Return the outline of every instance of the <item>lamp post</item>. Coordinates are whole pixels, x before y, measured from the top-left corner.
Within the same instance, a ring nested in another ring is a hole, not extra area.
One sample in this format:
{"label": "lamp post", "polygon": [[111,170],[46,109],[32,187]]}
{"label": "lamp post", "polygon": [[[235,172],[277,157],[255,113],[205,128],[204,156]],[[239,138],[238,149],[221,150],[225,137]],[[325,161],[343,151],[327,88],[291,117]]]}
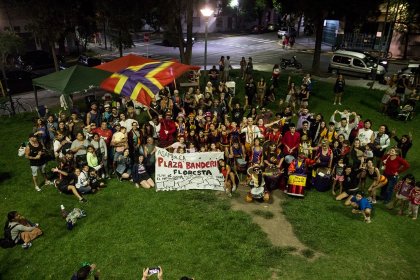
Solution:
{"label": "lamp post", "polygon": [[213,13],[214,11],[211,9],[207,7],[205,8],[200,10],[200,11],[205,18],[205,37],[204,56],[204,72],[206,76],[207,74],[207,70],[206,72],[207,64],[207,44],[208,28],[208,24],[209,18]]}

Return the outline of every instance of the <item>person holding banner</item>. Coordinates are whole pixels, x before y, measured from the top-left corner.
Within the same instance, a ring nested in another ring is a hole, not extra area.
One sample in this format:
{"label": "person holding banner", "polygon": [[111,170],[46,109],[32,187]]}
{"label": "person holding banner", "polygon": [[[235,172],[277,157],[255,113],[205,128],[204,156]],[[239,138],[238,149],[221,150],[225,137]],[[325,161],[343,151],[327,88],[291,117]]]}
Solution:
{"label": "person holding banner", "polygon": [[143,188],[148,189],[153,188],[155,185],[149,174],[147,172],[146,167],[144,163],[144,159],[145,159],[144,155],[140,155],[138,158],[138,163],[134,164],[132,173],[133,181],[135,184],[136,188],[140,188],[140,184]]}
{"label": "person holding banner", "polygon": [[218,164],[219,162],[219,169],[221,173],[222,173],[225,180],[224,181],[224,188],[226,193],[230,198],[232,195],[231,193],[236,191],[239,180],[235,173],[232,171],[231,167],[227,164],[226,163],[224,159],[219,159]]}

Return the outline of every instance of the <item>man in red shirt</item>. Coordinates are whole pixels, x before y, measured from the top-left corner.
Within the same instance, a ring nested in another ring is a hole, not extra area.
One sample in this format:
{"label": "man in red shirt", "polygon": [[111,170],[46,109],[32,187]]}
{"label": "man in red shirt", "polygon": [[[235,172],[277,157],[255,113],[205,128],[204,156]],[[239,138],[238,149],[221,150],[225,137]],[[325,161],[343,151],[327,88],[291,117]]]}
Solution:
{"label": "man in red shirt", "polygon": [[172,115],[171,112],[168,111],[165,116],[165,118],[160,117],[159,115],[159,120],[161,127],[160,131],[159,132],[159,146],[163,148],[164,148],[170,145],[174,142],[174,134],[176,131],[176,126],[175,122],[171,119]]}
{"label": "man in red shirt", "polygon": [[107,123],[105,120],[101,122],[101,126],[93,130],[92,133],[96,133],[102,138],[103,138],[108,148],[110,145],[113,133],[112,130],[109,129],[107,125]]}
{"label": "man in red shirt", "polygon": [[292,155],[296,157],[298,152],[300,141],[300,134],[296,130],[295,124],[291,123],[290,122],[289,127],[290,130],[285,133],[282,140],[283,146],[283,151],[284,155]]}

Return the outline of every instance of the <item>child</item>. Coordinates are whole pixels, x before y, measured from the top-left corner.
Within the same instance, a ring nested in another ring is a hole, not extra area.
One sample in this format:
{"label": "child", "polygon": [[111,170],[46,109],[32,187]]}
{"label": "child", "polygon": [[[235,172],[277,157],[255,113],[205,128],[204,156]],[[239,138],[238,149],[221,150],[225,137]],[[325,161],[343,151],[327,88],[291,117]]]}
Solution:
{"label": "child", "polygon": [[100,188],[104,188],[106,187],[105,183],[101,181],[101,179],[98,175],[96,170],[91,168],[89,171],[89,175],[88,179],[90,184],[90,188],[91,186],[92,190],[96,190],[96,191],[100,189]]}
{"label": "child", "polygon": [[89,275],[92,274],[93,274],[95,280],[99,280],[100,274],[100,273],[99,269],[96,269],[96,264],[82,263],[82,267],[78,269],[78,271],[72,276],[71,280],[83,280],[88,279]]}
{"label": "child", "polygon": [[333,171],[334,176],[333,178],[332,193],[334,196],[336,195],[335,188],[336,185],[338,181],[338,183],[340,187],[340,194],[341,192],[343,187],[344,175],[344,170],[345,168],[344,159],[340,157],[336,165],[334,166]]}
{"label": "child", "polygon": [[412,219],[415,220],[417,219],[419,204],[420,206],[420,182],[418,182],[414,185],[416,186],[410,191],[409,198],[410,203],[409,208],[409,215],[412,215]]}
{"label": "child", "polygon": [[373,208],[370,202],[364,197],[364,193],[362,192],[358,192],[351,200],[351,205],[354,209],[351,212],[355,214],[362,213],[364,217],[364,221],[367,223],[371,223],[371,218],[372,208]]}
{"label": "child", "polygon": [[88,180],[89,174],[89,167],[88,165],[84,165],[82,170],[78,168],[75,169],[75,175],[76,175],[78,179],[76,184],[75,185],[76,188],[78,192],[84,194],[89,193],[93,191],[91,187],[89,185],[89,178]]}
{"label": "child", "polygon": [[396,193],[396,198],[393,204],[396,205],[401,202],[401,206],[398,214],[402,216],[404,212],[404,208],[407,206],[406,201],[408,202],[410,191],[414,188],[415,184],[415,180],[413,175],[412,174],[408,174],[404,176],[402,180],[401,180],[396,184],[394,188],[394,192]]}

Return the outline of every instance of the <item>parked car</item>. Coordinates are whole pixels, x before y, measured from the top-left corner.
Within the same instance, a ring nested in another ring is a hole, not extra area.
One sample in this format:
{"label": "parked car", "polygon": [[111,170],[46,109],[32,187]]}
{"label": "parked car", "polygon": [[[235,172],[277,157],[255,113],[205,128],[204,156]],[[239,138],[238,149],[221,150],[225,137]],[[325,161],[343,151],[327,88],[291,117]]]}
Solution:
{"label": "parked car", "polygon": [[93,67],[101,64],[102,62],[102,60],[98,58],[92,57],[90,57],[86,55],[80,55],[78,59],[78,64],[81,65],[89,67]]}
{"label": "parked car", "polygon": [[280,28],[277,33],[278,37],[278,38],[282,38],[284,36],[293,36],[295,37],[297,32],[294,27],[288,26],[284,26]]}
{"label": "parked car", "polygon": [[35,51],[31,51],[17,57],[16,64],[17,68],[27,71],[37,70],[40,69],[53,68],[54,66],[54,61],[52,55],[49,53],[41,50],[37,50]]}
{"label": "parked car", "polygon": [[[178,38],[175,33],[174,35],[173,33],[165,32],[163,35],[162,45],[170,47],[178,47],[179,44],[178,39]],[[185,45],[187,42],[187,34],[185,33],[183,33],[183,37],[184,43]],[[194,35],[192,37],[192,43],[194,46],[196,39]]]}
{"label": "parked car", "polygon": [[413,63],[409,64],[405,67],[399,70],[397,74],[398,74],[398,77],[405,75],[408,80],[410,85],[413,86],[417,86],[419,82],[419,80],[418,79],[416,83],[416,75],[419,76],[420,76],[420,64],[418,63]]}
{"label": "parked car", "polygon": [[[33,79],[39,76],[35,74],[30,72],[18,69],[13,69],[15,70],[6,70],[6,75],[7,81],[8,91],[10,94],[14,94],[31,91],[33,90],[32,79]],[[4,77],[2,72],[0,70],[0,80],[4,88],[5,88],[6,85]]]}
{"label": "parked car", "polygon": [[260,25],[256,25],[252,26],[250,31],[252,32],[250,33],[256,34],[260,34],[266,32],[266,28],[265,30],[264,26]]}
{"label": "parked car", "polygon": [[367,58],[373,63],[378,63],[378,64],[383,66],[387,71],[388,69],[388,60],[387,58],[379,57],[372,55],[370,51],[361,49],[345,48],[340,49],[349,51],[358,52],[366,55]]}
{"label": "parked car", "polygon": [[369,57],[362,53],[352,51],[342,50],[337,50],[331,58],[328,69],[329,72],[337,74],[337,73],[361,76],[365,78],[372,78],[375,76],[379,81],[383,81],[386,71],[383,66],[371,61]]}

